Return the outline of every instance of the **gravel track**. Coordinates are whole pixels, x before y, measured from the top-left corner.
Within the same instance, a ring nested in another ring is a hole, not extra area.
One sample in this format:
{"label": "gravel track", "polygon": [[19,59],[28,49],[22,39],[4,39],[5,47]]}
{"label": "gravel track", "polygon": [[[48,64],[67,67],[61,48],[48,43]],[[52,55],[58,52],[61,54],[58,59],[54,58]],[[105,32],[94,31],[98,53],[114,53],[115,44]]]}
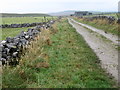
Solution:
{"label": "gravel track", "polygon": [[[89,32],[91,31],[87,29],[87,28],[91,29],[89,27],[85,28],[83,28],[87,26],[85,25],[81,25],[83,24],[79,23],[72,19],[68,18],[69,23],[74,27],[79,34],[81,34],[87,43],[93,50],[99,58],[100,59],[102,68],[104,68],[107,72],[108,73],[112,75],[115,79],[116,80],[118,81],[118,67],[117,69],[118,65],[118,51],[113,44],[113,43],[117,44],[118,43],[117,41],[117,37],[113,35],[112,34],[112,38],[110,35],[109,33],[107,36],[105,35],[107,34],[101,34],[105,32],[104,31],[100,31],[96,29],[94,32]],[[100,36],[102,35],[104,36],[108,39],[110,40],[106,40]],[[111,40],[113,42],[108,41]]]}

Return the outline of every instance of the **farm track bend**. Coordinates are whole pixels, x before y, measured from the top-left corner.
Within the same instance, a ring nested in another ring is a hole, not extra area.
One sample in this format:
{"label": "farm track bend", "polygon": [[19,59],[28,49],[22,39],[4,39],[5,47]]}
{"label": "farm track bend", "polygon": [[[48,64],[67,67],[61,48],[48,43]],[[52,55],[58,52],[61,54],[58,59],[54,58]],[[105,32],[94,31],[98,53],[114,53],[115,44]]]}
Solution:
{"label": "farm track bend", "polygon": [[[100,59],[102,68],[104,68],[107,72],[108,73],[112,75],[115,79],[116,80],[118,81],[118,67],[117,69],[118,65],[118,51],[115,47],[113,43],[115,43],[116,45],[117,41],[116,42],[117,37],[116,36],[112,38],[112,41],[114,42],[111,42],[100,36],[106,36],[104,35],[106,34],[102,35],[101,33],[92,31],[87,29],[83,27],[84,26],[80,24],[82,23],[78,24],[80,23],[72,19],[68,18],[69,23],[74,27],[79,34],[81,34],[87,43],[93,50],[99,58]],[[105,37],[108,38],[108,36]],[[105,31],[100,31],[103,32]]]}

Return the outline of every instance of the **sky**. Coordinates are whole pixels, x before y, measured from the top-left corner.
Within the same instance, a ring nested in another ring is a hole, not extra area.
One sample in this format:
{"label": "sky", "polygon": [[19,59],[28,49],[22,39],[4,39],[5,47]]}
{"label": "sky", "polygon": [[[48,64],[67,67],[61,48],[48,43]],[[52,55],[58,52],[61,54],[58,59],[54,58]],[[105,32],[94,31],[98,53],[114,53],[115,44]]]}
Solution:
{"label": "sky", "polygon": [[0,5],[0,13],[51,13],[56,12],[69,10],[86,11],[101,11],[105,12],[108,11],[106,12],[113,11],[118,11],[118,3],[120,0],[1,0]]}

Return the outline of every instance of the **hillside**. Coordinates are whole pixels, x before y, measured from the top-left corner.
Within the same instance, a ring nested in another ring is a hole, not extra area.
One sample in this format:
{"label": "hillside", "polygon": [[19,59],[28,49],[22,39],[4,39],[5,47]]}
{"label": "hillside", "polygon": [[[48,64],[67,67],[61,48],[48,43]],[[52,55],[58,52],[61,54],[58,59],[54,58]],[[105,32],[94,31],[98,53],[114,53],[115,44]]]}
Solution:
{"label": "hillside", "polygon": [[2,17],[38,17],[49,16],[51,15],[44,14],[34,13],[30,14],[32,13],[22,14],[11,13],[0,13],[1,14],[2,14]]}

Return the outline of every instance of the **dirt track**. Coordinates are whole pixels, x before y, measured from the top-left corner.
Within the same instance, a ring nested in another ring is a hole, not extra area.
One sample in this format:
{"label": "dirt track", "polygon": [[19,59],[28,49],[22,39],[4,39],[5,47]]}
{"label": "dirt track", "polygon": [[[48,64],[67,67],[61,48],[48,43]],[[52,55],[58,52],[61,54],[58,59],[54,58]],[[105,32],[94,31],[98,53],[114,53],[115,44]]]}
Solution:
{"label": "dirt track", "polygon": [[[118,52],[116,48],[115,50],[115,46],[112,44],[114,43],[116,44],[117,43],[116,39],[118,38],[113,36],[112,35],[111,41],[113,42],[108,41],[111,39],[107,36],[105,37],[110,39],[108,40],[104,39],[106,38],[101,37],[101,35],[104,36],[105,36],[105,34],[103,35],[100,33],[99,33],[99,30],[96,32],[89,30],[81,26],[82,25],[72,19],[68,18],[69,23],[75,28],[77,32],[83,36],[85,40],[88,44],[93,50],[99,58],[100,59],[102,68],[103,68],[110,74],[114,77],[116,78],[114,79],[118,81],[118,68],[117,70],[118,64]],[[102,31],[100,31],[100,32],[104,32]]]}
{"label": "dirt track", "polygon": [[118,45],[119,41],[118,38],[119,37],[110,33],[106,33],[102,30],[101,29],[97,29],[89,25],[78,22],[72,19],[71,20],[78,24],[82,26],[90,29],[95,32],[96,32],[105,37],[113,42],[113,43]]}

